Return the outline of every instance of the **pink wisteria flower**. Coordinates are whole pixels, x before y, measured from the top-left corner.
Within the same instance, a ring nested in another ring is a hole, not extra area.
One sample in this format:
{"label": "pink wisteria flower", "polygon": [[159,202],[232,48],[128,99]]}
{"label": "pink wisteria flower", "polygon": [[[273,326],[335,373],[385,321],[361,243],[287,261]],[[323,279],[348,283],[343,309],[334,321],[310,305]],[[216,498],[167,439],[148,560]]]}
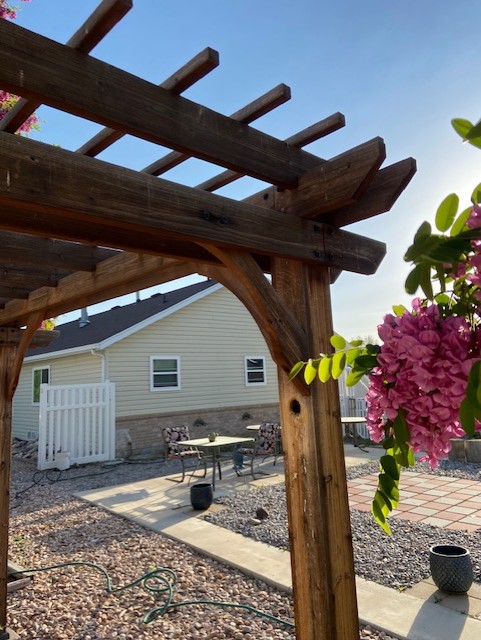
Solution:
{"label": "pink wisteria flower", "polygon": [[[383,344],[377,357],[378,365],[371,373],[369,388],[366,398],[368,410],[367,421],[373,440],[380,442],[385,436],[385,419],[394,420],[402,408],[406,413],[406,421],[410,431],[410,444],[415,452],[423,452],[422,461],[428,461],[433,468],[448,455],[451,446],[450,439],[465,435],[459,420],[459,409],[466,392],[468,375],[473,363],[480,358],[479,353],[480,341],[479,332],[473,329],[464,317],[441,317],[437,304],[422,306],[417,298],[413,303],[413,312],[406,311],[400,316],[386,315],[383,323],[377,329]],[[481,424],[476,427],[481,431]]]}
{"label": "pink wisteria flower", "polygon": [[[12,20],[16,19],[17,15],[17,7],[10,5],[9,0],[0,0],[0,19],[7,19]],[[22,2],[30,2],[30,0],[22,0]]]}
{"label": "pink wisteria flower", "polygon": [[[0,120],[2,120],[18,101],[18,97],[0,89]],[[15,20],[17,16],[17,7],[11,5],[8,0],[0,0],[0,19]],[[34,129],[39,129],[39,118],[34,114],[33,114],[27,118],[19,128],[17,132],[20,133],[27,133]],[[30,2],[30,0],[22,0],[22,2]]]}

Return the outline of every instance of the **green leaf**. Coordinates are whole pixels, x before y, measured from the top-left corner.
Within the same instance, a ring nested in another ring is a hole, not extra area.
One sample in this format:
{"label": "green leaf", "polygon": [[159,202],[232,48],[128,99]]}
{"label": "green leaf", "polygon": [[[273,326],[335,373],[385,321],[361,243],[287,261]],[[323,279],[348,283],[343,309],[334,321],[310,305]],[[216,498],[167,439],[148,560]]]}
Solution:
{"label": "green leaf", "polygon": [[478,123],[470,128],[466,135],[466,139],[469,141],[475,140],[477,138],[481,138],[481,121],[478,121]]}
{"label": "green leaf", "polygon": [[378,365],[378,362],[376,356],[370,355],[360,355],[356,360],[356,368],[361,367],[367,372],[371,370]]}
{"label": "green leaf", "polygon": [[289,374],[289,380],[291,380],[298,375],[298,374],[302,369],[306,363],[302,361],[298,361],[292,368]]}
{"label": "green leaf", "polygon": [[403,305],[393,305],[392,308],[395,315],[399,317],[400,316],[402,316],[406,311],[407,313],[407,308]]}
{"label": "green leaf", "polygon": [[396,462],[402,467],[408,468],[411,466],[413,466],[410,461],[410,452],[412,451],[410,446],[406,444],[394,447],[392,455]]}
{"label": "green leaf", "polygon": [[335,349],[340,350],[344,349],[346,346],[346,340],[341,336],[336,334],[336,335],[331,336],[330,341],[331,344]]}
{"label": "green leaf", "polygon": [[445,305],[449,304],[450,300],[450,297],[445,293],[439,293],[441,294],[437,294],[434,299],[438,304],[445,304]]}
{"label": "green leaf", "polygon": [[324,383],[328,381],[331,377],[332,357],[327,356],[322,358],[319,365],[318,374],[319,380]]}
{"label": "green leaf", "polygon": [[408,275],[405,282],[405,289],[408,294],[414,294],[417,290],[420,284],[421,274],[420,268],[417,265]]}
{"label": "green leaf", "polygon": [[319,364],[317,362],[317,367],[315,363],[311,358],[306,365],[304,372],[304,377],[305,381],[308,385],[311,384],[316,377]]}
{"label": "green leaf", "polygon": [[475,418],[473,408],[468,398],[464,398],[461,403],[459,413],[459,417],[462,427],[466,434],[470,436],[474,435],[475,429]]}
{"label": "green leaf", "polygon": [[353,347],[358,347],[362,345],[363,344],[363,340],[359,339],[355,340],[352,340],[348,343]]}
{"label": "green leaf", "polygon": [[379,485],[381,489],[383,494],[387,496],[393,508],[397,507],[399,503],[399,491],[397,483],[385,474],[379,474]]}
{"label": "green leaf", "polygon": [[367,353],[371,355],[376,355],[380,352],[381,348],[380,345],[376,344],[372,344],[368,343],[365,348],[366,348]]}
{"label": "green leaf", "polygon": [[396,440],[399,446],[406,445],[411,436],[405,417],[405,412],[401,410],[398,414],[393,422],[393,427]]}
{"label": "green leaf", "polygon": [[439,231],[444,232],[450,228],[454,221],[459,205],[459,197],[453,193],[447,196],[441,203],[438,208],[435,217],[435,221],[436,227]]}
{"label": "green leaf", "polygon": [[421,269],[420,270],[420,285],[427,299],[432,300],[433,298],[433,291],[431,277],[431,268],[429,264],[425,264],[420,265]]}
{"label": "green leaf", "polygon": [[471,197],[471,201],[476,204],[479,204],[481,200],[481,183],[475,187],[475,188],[472,193]]}
{"label": "green leaf", "polygon": [[388,436],[382,441],[382,445],[385,450],[387,450],[393,447],[395,443],[394,437],[392,436]]}
{"label": "green leaf", "polygon": [[464,139],[467,139],[468,132],[472,129],[473,125],[470,121],[465,119],[457,118],[451,120],[451,123],[456,132]]}
{"label": "green leaf", "polygon": [[357,348],[353,348],[346,352],[346,362],[348,365],[352,365],[356,359],[361,353],[361,349]]}
{"label": "green leaf", "polygon": [[420,226],[417,231],[414,237],[414,242],[415,244],[424,238],[425,238],[431,235],[432,231],[431,225],[426,221],[424,221]]}
{"label": "green leaf", "polygon": [[346,381],[345,382],[348,387],[354,386],[359,383],[359,382],[367,372],[363,369],[357,369],[353,367],[346,377]]}
{"label": "green leaf", "polygon": [[429,254],[436,249],[443,240],[443,238],[439,236],[427,236],[429,237],[424,237],[419,241],[411,245],[406,252],[404,258],[405,261],[410,261],[414,262]]}
{"label": "green leaf", "polygon": [[462,232],[468,229],[466,222],[469,217],[472,207],[470,207],[463,210],[458,216],[455,220],[452,226],[450,231],[450,235],[454,237],[458,235]]}
{"label": "green leaf", "polygon": [[346,354],[343,352],[338,352],[333,355],[332,360],[332,366],[331,373],[332,377],[336,380],[341,376],[346,364]]}
{"label": "green leaf", "polygon": [[466,394],[468,399],[475,409],[481,410],[481,361],[476,361],[473,365],[468,376],[468,382]]}
{"label": "green leaf", "polygon": [[385,455],[380,458],[380,464],[385,473],[392,478],[398,482],[400,475],[399,466],[393,457],[389,455]]}
{"label": "green leaf", "polygon": [[371,505],[371,510],[373,514],[375,520],[384,531],[389,535],[392,533],[389,525],[383,512],[382,506],[381,505],[377,498],[378,498],[377,493]]}

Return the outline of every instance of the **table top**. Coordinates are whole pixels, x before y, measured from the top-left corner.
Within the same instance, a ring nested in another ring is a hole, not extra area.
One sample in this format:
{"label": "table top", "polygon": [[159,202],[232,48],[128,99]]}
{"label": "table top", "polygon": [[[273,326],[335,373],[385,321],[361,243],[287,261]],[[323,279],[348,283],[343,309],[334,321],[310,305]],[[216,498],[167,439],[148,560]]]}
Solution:
{"label": "table top", "polygon": [[358,416],[350,416],[346,417],[341,417],[341,422],[344,423],[361,423],[366,422],[366,417]]}
{"label": "table top", "polygon": [[212,448],[216,447],[240,444],[253,442],[254,438],[249,437],[223,436],[218,435],[215,441],[211,442],[209,441],[208,437],[200,438],[189,440],[180,441],[176,443],[180,446],[190,446],[202,448]]}

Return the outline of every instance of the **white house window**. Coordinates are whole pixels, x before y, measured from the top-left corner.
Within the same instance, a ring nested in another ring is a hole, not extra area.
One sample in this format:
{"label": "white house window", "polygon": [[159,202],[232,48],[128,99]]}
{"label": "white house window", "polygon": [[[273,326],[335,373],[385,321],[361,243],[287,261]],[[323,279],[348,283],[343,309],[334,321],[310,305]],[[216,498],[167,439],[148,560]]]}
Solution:
{"label": "white house window", "polygon": [[151,391],[160,390],[175,390],[180,389],[180,357],[176,356],[151,356]]}
{"label": "white house window", "polygon": [[49,366],[44,368],[39,368],[33,369],[33,391],[32,400],[34,404],[38,404],[40,401],[40,394],[41,384],[48,384],[50,375]]}
{"label": "white house window", "polygon": [[266,384],[265,357],[261,356],[245,356],[245,380],[246,386],[255,385]]}

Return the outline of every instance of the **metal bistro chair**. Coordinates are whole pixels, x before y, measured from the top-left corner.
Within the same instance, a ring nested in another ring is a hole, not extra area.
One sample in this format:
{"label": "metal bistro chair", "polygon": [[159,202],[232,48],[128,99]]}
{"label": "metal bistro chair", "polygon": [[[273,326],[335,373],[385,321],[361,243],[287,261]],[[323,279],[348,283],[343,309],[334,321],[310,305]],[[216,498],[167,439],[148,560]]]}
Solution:
{"label": "metal bistro chair", "polygon": [[255,459],[260,457],[264,459],[269,456],[274,456],[274,465],[276,464],[277,458],[280,452],[280,426],[276,423],[271,423],[263,422],[261,424],[253,447],[244,447],[237,449],[235,453],[250,457],[251,476],[255,478],[254,469],[254,463]]}
{"label": "metal bistro chair", "polygon": [[192,472],[192,476],[202,463],[204,468],[204,472],[203,476],[205,477],[207,472],[207,465],[206,460],[202,453],[196,447],[179,447],[177,443],[190,439],[189,430],[188,426],[177,426],[173,427],[166,427],[162,429],[162,434],[165,447],[164,454],[165,460],[180,460],[182,467],[182,477],[180,482],[184,482],[186,469],[185,464],[185,460],[194,460],[196,465]]}

